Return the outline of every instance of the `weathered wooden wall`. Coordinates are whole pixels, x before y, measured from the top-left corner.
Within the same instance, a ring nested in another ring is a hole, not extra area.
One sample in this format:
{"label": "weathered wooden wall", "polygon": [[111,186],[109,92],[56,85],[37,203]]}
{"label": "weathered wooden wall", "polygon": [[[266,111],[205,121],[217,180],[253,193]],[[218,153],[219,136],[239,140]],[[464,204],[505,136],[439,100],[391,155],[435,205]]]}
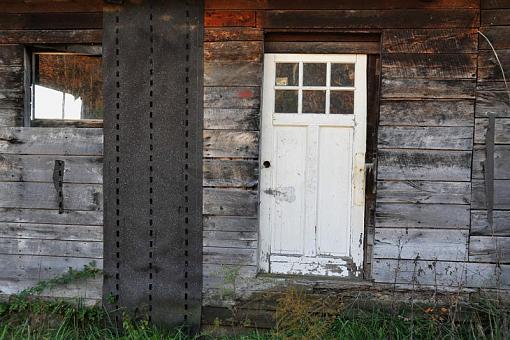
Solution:
{"label": "weathered wooden wall", "polygon": [[[373,274],[374,281],[386,283],[459,286],[466,283],[463,274],[464,262],[468,260],[468,248],[470,221],[470,187],[474,121],[474,101],[477,66],[477,21],[466,22],[458,25],[442,24],[433,29],[414,29],[384,30],[382,40],[382,96],[378,143],[378,179]],[[437,269],[437,274],[431,275],[432,270],[422,273],[422,268],[426,268],[431,261],[437,261],[439,265],[450,269],[445,271]]]}
{"label": "weathered wooden wall", "polygon": [[38,44],[73,43],[101,43],[102,11],[102,0],[78,1],[66,0],[62,1],[48,0],[23,1],[11,0],[1,0],[0,5],[0,126],[23,126],[23,113],[29,108],[24,100],[29,95],[30,89],[25,87],[25,78],[30,75],[24,73],[27,63],[24,46]]}
{"label": "weathered wooden wall", "polygon": [[24,61],[24,49],[22,45],[10,44],[2,44],[0,47],[0,126],[17,126],[22,124],[22,120],[24,100],[24,81],[23,77]]}
{"label": "weathered wooden wall", "polygon": [[260,92],[262,73],[263,43],[263,31],[256,27],[253,16],[247,18],[233,16],[231,20],[242,20],[229,23],[235,27],[214,27],[210,16],[206,11],[206,23],[204,49],[205,62],[204,143],[204,289],[206,305],[221,300],[223,295],[233,298],[233,280],[238,276],[252,278],[256,275],[258,234],[258,195],[257,191],[258,175]]}
{"label": "weathered wooden wall", "polygon": [[[11,294],[25,288],[32,286],[41,280],[52,278],[66,271],[70,267],[81,269],[88,263],[95,261],[98,267],[102,266],[103,245],[102,240],[102,129],[18,128],[1,127],[0,133],[0,294]],[[101,298],[102,277],[89,281],[60,288],[46,294],[62,297],[80,296],[94,301]],[[63,177],[63,212],[59,213],[59,197],[53,179],[55,159],[66,162]]]}
{"label": "weathered wooden wall", "polygon": [[[510,106],[499,69],[487,43],[477,33],[478,28],[491,39],[508,74],[510,70],[510,2],[491,0],[479,0],[392,1],[207,0],[205,17],[204,168],[204,315],[218,315],[222,309],[251,294],[298,284],[310,287],[343,287],[347,284],[315,279],[256,277],[258,230],[258,164],[260,109],[260,91],[265,32],[314,31],[380,34],[381,75],[377,162],[377,201],[372,253],[372,278],[380,285],[386,284],[453,287],[508,287],[510,283],[509,245],[510,193]],[[21,130],[6,127],[0,136],[1,165],[14,163],[0,167],[0,184],[8,186],[11,194],[0,193],[1,223],[17,223],[31,239],[56,238],[102,224],[99,207],[87,201],[101,181],[100,173],[90,172],[94,161],[100,162],[101,152],[90,154],[68,141],[94,141],[100,144],[96,130],[62,129]],[[38,0],[32,3],[5,1],[0,4],[0,48],[0,71],[8,75],[0,77],[0,126],[20,126],[23,113],[23,49],[18,44],[52,42],[98,42],[102,32],[97,23],[99,1],[89,2]],[[2,254],[2,268],[18,268],[16,272],[6,271],[5,282],[32,282],[30,271],[40,273],[39,268],[53,268],[47,275],[65,270],[63,263],[79,267],[91,253],[86,256],[69,257],[53,266],[52,254],[26,255],[23,261],[14,262],[18,255]],[[485,135],[488,112],[496,114],[494,231],[488,228],[484,192]],[[37,194],[43,192],[51,194],[53,161],[65,157],[66,162],[70,211],[60,215],[54,200],[39,201]],[[97,242],[82,234],[72,234],[66,242]],[[20,235],[5,226],[1,239],[21,239]],[[84,225],[83,229],[62,227],[67,231],[54,235],[53,225]],[[66,12],[79,11],[74,20],[56,21]],[[51,241],[37,241],[33,247],[43,247]],[[61,146],[47,149],[38,147],[49,143]],[[354,284],[359,287],[371,286],[370,282]],[[52,26],[42,17],[59,24]],[[84,195],[76,195],[80,187]]]}
{"label": "weathered wooden wall", "polygon": [[[476,180],[470,181],[481,171],[474,160],[482,156],[476,150],[483,127],[481,121],[475,121],[475,110],[479,116],[480,84],[489,72],[482,64],[486,50],[477,33],[481,19],[484,26],[486,10],[480,15],[479,2],[471,0],[362,2],[245,0],[237,1],[208,0],[206,4],[206,82],[215,89],[215,110],[206,110],[207,120],[223,116],[227,109],[237,109],[250,98],[250,109],[258,104],[261,51],[262,32],[307,32],[311,31],[380,33],[381,37],[381,95],[377,158],[377,201],[372,253],[372,279],[379,284],[396,284],[403,287],[494,287],[497,281],[500,288],[509,287],[510,268],[502,262],[498,267],[487,254],[475,260],[477,234],[483,229],[481,211],[470,212],[476,205]],[[242,190],[225,187],[232,184],[229,171],[228,184],[216,179],[214,185],[229,194],[226,199],[215,197],[215,205],[225,204],[224,209],[208,210],[205,228],[215,227],[215,234],[204,237],[209,254],[214,253],[214,271],[206,272],[204,280],[205,293],[211,306],[227,305],[232,297],[242,298],[252,293],[283,286],[294,281],[267,277],[255,277],[257,234],[234,234],[246,230],[255,233],[257,225],[256,219],[245,229],[246,216],[255,216],[257,199],[249,185]],[[501,180],[506,179],[502,159],[507,152],[497,145],[496,193],[499,210],[508,202],[508,191]],[[216,142],[228,141],[231,152],[223,153],[218,157],[239,157],[238,149],[249,150],[244,141],[255,142],[254,132],[244,132],[243,138],[217,137]],[[247,117],[235,115],[235,121],[214,128],[257,129],[252,124],[260,119],[256,110]],[[239,173],[250,184],[257,183],[257,174],[237,166],[236,182],[239,186]],[[500,143],[508,143],[505,121],[499,119],[496,128],[496,138]],[[503,92],[490,93],[490,98],[498,98],[495,104],[499,111],[508,109]],[[507,229],[506,212],[495,211],[495,222],[500,230]],[[229,238],[220,244],[229,246],[228,252],[209,236]],[[508,242],[499,239],[503,253],[508,257]],[[500,32],[492,34],[498,40],[506,40]],[[500,24],[509,22],[497,11]],[[228,72],[222,62],[230,59]],[[216,160],[220,164],[229,164],[227,160]],[[239,211],[250,212],[238,217]],[[233,203],[242,210],[230,208]],[[471,219],[478,222],[471,227]],[[226,224],[224,216],[230,215]],[[249,155],[256,157],[256,150]]]}
{"label": "weathered wooden wall", "polygon": [[[0,244],[0,294],[10,294],[31,286],[44,279],[52,278],[67,271],[69,267],[80,269],[94,260],[98,267],[102,267],[103,246],[102,241],[102,129],[44,128],[21,128],[24,124],[24,114],[28,113],[29,88],[25,87],[28,75],[25,47],[36,44],[57,43],[101,43],[102,1],[57,1],[45,0],[25,1],[3,0],[0,4]],[[44,293],[52,296],[65,297],[81,296],[92,302],[101,298],[102,277],[93,280],[70,285]],[[55,160],[65,161],[63,180],[63,213],[59,213],[59,202],[53,179]]]}
{"label": "weathered wooden wall", "polygon": [[[471,199],[471,229],[468,252],[469,260],[476,268],[484,268],[489,273],[495,273],[494,277],[489,276],[486,285],[490,282],[496,286],[509,284],[510,260],[510,105],[510,89],[506,88],[500,66],[497,60],[498,56],[508,81],[510,74],[510,2],[504,1],[482,0],[480,31],[491,41],[494,51],[484,37],[479,37],[478,74],[476,93],[475,122]],[[494,163],[492,168],[487,160],[487,149],[494,154]],[[490,116],[494,117],[494,133],[487,132]],[[493,208],[493,222],[491,227],[487,215]],[[493,190],[485,186],[493,180]],[[493,204],[487,197],[493,191]]]}

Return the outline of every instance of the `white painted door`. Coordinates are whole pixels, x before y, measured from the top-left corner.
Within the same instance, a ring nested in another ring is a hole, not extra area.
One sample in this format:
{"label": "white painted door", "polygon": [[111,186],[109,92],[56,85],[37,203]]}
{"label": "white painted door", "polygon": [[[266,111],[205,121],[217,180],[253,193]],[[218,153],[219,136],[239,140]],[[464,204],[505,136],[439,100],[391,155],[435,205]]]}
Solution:
{"label": "white painted door", "polygon": [[366,55],[265,54],[264,66],[261,145],[261,189],[260,225],[261,229],[260,270],[273,273],[342,276],[359,275],[363,260],[364,204],[364,165],[366,142]]}

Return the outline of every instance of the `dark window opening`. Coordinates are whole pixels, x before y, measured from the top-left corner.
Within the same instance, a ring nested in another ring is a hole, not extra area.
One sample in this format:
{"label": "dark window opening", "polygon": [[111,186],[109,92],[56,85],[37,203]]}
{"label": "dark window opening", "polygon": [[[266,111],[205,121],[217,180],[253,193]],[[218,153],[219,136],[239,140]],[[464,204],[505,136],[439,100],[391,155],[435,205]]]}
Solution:
{"label": "dark window opening", "polygon": [[37,121],[46,121],[40,125],[47,125],[48,121],[60,122],[65,121],[78,121],[101,122],[103,118],[104,105],[103,98],[102,60],[100,55],[90,55],[90,54],[48,51],[34,51],[32,55],[31,112],[32,125],[38,125]]}

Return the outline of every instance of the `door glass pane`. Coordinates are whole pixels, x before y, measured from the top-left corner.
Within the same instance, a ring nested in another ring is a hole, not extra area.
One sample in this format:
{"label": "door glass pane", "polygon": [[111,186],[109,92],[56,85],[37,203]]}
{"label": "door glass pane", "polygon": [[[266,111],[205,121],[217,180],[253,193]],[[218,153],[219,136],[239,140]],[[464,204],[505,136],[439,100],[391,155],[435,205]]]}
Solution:
{"label": "door glass pane", "polygon": [[276,63],[276,76],[275,85],[280,86],[299,86],[299,63]]}
{"label": "door glass pane", "polygon": [[354,104],[354,91],[331,91],[330,96],[330,114],[353,114]]}
{"label": "door glass pane", "polygon": [[303,86],[326,86],[326,73],[327,63],[303,63]]}
{"label": "door glass pane", "polygon": [[303,104],[302,113],[325,113],[325,107],[326,91],[318,90],[303,90]]}
{"label": "door glass pane", "polygon": [[275,113],[298,113],[298,90],[275,90]]}
{"label": "door glass pane", "polygon": [[335,64],[334,62],[331,66],[331,86],[354,86],[354,77],[355,69],[354,64]]}

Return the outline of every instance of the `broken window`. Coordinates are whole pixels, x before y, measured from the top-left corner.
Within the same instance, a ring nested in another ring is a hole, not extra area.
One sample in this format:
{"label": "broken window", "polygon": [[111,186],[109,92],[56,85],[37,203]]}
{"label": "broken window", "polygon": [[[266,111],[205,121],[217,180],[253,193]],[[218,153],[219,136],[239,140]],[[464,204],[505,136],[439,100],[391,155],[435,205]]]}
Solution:
{"label": "broken window", "polygon": [[32,56],[31,115],[33,120],[102,120],[103,116],[102,73],[101,55],[89,55],[77,53],[47,52],[35,52]]}

